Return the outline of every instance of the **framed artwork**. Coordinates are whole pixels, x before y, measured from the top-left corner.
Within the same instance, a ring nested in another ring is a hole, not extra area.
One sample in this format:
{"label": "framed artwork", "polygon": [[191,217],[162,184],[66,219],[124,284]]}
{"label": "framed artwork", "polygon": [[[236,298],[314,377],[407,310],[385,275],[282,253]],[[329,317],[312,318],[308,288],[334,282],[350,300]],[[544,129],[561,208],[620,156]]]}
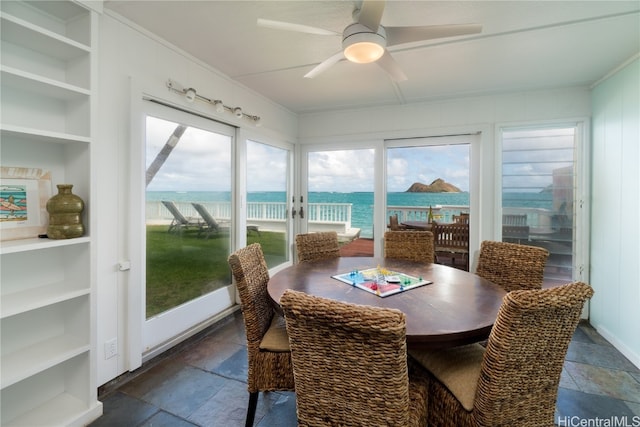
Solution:
{"label": "framed artwork", "polygon": [[34,238],[46,233],[48,222],[48,214],[46,210],[46,204],[51,195],[51,176],[50,171],[36,168],[18,167],[8,167],[2,166],[0,172],[0,241]]}

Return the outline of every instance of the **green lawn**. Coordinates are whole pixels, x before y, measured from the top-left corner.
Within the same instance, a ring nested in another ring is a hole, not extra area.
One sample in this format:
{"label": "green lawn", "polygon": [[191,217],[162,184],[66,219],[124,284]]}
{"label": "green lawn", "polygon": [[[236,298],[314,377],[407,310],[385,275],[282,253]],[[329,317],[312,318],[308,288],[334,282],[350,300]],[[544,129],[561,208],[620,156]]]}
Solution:
{"label": "green lawn", "polygon": [[[148,318],[226,285],[231,284],[231,275],[227,260],[229,253],[229,234],[224,232],[212,236],[208,239],[198,238],[196,230],[186,230],[181,233],[168,233],[166,224],[157,226],[147,226],[147,245],[146,292],[147,296],[146,313]],[[256,242],[261,244],[267,263],[270,267],[285,262],[286,256],[284,233],[262,232],[260,236],[252,232],[247,236],[248,244]]]}

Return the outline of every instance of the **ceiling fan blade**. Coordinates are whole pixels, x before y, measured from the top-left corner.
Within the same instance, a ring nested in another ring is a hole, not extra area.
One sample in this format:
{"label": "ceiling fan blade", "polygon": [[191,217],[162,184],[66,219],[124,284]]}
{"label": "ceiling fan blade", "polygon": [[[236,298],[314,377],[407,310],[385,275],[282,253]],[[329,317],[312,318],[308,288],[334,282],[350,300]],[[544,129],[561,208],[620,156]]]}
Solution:
{"label": "ceiling fan blade", "polygon": [[478,24],[453,24],[449,25],[420,26],[410,27],[385,27],[387,39],[387,46],[392,46],[407,43],[426,40],[472,34],[476,34],[482,32],[482,25]]}
{"label": "ceiling fan blade", "polygon": [[311,34],[320,35],[336,35],[341,36],[341,34],[333,31],[315,27],[299,24],[270,20],[266,19],[258,18],[257,23],[258,26],[280,30],[291,31]]}
{"label": "ceiling fan blade", "polygon": [[381,58],[376,63],[387,72],[391,77],[396,82],[408,80],[406,76],[395,60],[386,49],[385,52]]}
{"label": "ceiling fan blade", "polygon": [[344,58],[344,52],[340,51],[325,60],[309,72],[303,77],[308,78],[313,78],[325,71],[329,68],[337,63]]}
{"label": "ceiling fan blade", "polygon": [[358,17],[357,22],[367,27],[374,32],[377,32],[381,21],[382,15],[384,11],[385,5],[385,1],[371,0],[363,0],[360,8]]}

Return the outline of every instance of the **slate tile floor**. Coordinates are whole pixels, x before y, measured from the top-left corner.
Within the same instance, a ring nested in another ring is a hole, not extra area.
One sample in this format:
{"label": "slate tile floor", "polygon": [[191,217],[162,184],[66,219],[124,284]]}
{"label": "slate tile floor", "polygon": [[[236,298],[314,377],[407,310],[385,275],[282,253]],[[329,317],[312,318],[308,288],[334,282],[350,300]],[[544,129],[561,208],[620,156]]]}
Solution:
{"label": "slate tile floor", "polygon": [[[127,378],[101,388],[99,397],[104,405],[104,414],[91,427],[113,426],[122,427],[244,426],[248,396],[246,388],[247,359],[242,313],[237,312],[174,349],[148,363]],[[620,424],[585,424],[590,420],[622,420],[631,425],[640,425],[640,371],[596,332],[587,322],[579,325],[567,354],[558,396],[556,422],[560,426],[587,425],[626,425]],[[261,393],[254,425],[261,427],[296,426],[295,394],[291,392]]]}

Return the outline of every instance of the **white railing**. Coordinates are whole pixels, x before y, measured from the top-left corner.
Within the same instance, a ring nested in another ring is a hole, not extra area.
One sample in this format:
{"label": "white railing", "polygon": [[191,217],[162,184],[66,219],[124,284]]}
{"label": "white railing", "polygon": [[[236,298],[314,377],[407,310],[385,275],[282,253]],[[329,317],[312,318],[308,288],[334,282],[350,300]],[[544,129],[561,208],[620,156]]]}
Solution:
{"label": "white railing", "polygon": [[[310,230],[314,231],[327,230],[336,230],[340,233],[345,233],[351,229],[352,204],[343,203],[310,203],[304,213],[308,220]],[[281,202],[248,202],[247,207],[247,222],[261,227],[265,230],[283,231],[285,229],[287,217],[289,213],[287,203]],[[159,202],[146,202],[146,219],[148,223],[169,223],[173,218],[172,214]],[[231,202],[200,202],[215,218],[222,221],[231,219]],[[176,201],[175,203],[181,213],[186,217],[198,217],[197,213],[190,202],[184,202]]]}
{"label": "white railing", "polygon": [[[352,204],[344,203],[310,203],[304,213],[308,220],[310,231],[335,230],[339,233],[345,233],[352,230]],[[247,223],[260,226],[262,230],[285,231],[288,212],[288,204],[284,202],[248,202],[247,207]],[[527,224],[533,229],[543,230],[552,227],[552,212],[546,209],[534,208],[504,208],[503,214],[527,214]],[[428,221],[429,207],[389,206],[387,210],[387,218],[392,215],[398,215],[399,222],[412,221]],[[457,215],[462,212],[469,212],[469,207],[464,205],[434,205],[431,209],[434,220],[446,223],[453,222],[453,215]],[[146,202],[146,218],[148,223],[169,223],[173,218],[171,213],[159,202]],[[231,220],[231,202],[201,202],[214,218],[221,220]],[[198,217],[197,213],[190,202],[182,202],[177,201],[176,205],[185,217]]]}
{"label": "white railing", "polygon": [[348,229],[351,227],[351,222],[352,204],[338,203],[312,203],[308,205],[308,218],[309,222],[330,223],[345,223]]}
{"label": "white railing", "polygon": [[[428,221],[430,207],[389,206],[387,207],[387,217],[397,215],[400,223],[407,221]],[[454,205],[436,205],[431,207],[432,214],[434,220],[445,223],[453,222],[453,215],[458,215],[462,212],[469,212],[469,206],[463,205],[458,206]]]}

